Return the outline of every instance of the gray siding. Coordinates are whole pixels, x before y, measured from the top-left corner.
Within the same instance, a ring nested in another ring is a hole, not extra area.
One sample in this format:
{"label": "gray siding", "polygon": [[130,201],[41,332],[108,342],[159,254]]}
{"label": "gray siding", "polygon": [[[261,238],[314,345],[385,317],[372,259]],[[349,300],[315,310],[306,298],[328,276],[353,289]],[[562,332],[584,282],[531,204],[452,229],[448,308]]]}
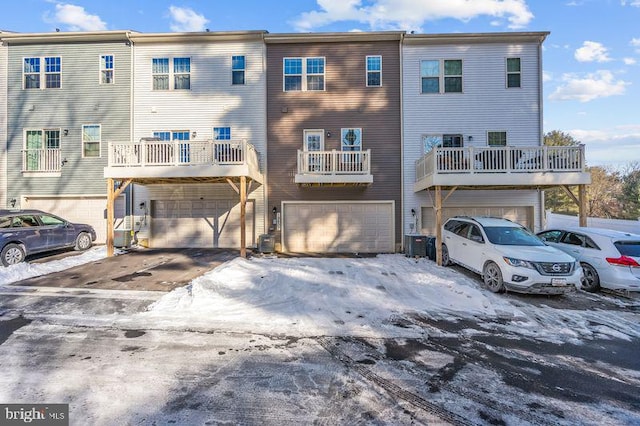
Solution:
{"label": "gray siding", "polygon": [[[106,194],[106,181],[103,176],[103,168],[107,163],[107,142],[113,140],[130,140],[131,48],[123,40],[118,42],[107,42],[60,44],[9,45],[8,50],[8,172],[9,197],[19,198],[24,195]],[[21,151],[24,146],[24,129],[33,129],[51,128],[68,129],[68,136],[61,135],[60,146],[62,157],[68,161],[62,168],[59,177],[42,177],[23,176]],[[61,89],[23,89],[22,65],[25,57],[40,57],[55,56],[61,58]],[[83,124],[101,124],[101,154],[100,158],[82,158],[82,137],[81,132]],[[99,85],[100,54],[110,54],[114,56],[115,66],[115,84]]]}
{"label": "gray siding", "polygon": [[[439,45],[403,45],[403,91],[404,159],[403,190],[405,207],[403,213],[404,230],[408,232],[408,224],[412,223],[411,208],[420,211],[420,206],[431,205],[432,201],[425,192],[414,193],[413,186],[415,179],[415,161],[424,154],[420,139],[423,134],[437,134],[452,133],[464,135],[464,146],[487,146],[487,131],[507,131],[507,145],[541,145],[543,137],[541,127],[542,114],[539,47],[537,43],[506,43],[443,44]],[[431,94],[421,94],[420,61],[431,59],[463,59],[463,93]],[[526,191],[514,201],[512,191],[478,191],[478,196],[468,191],[449,199],[446,205],[454,200],[458,206],[468,202],[471,206],[479,199],[485,200],[489,205],[508,205],[513,202],[523,205],[535,206],[535,222],[537,227],[540,222],[539,201],[534,191]],[[521,88],[506,88],[506,57],[521,57]]]}
{"label": "gray siding", "polygon": [[[396,243],[400,243],[401,153],[400,97],[400,76],[399,41],[344,42],[318,43],[267,44],[267,111],[268,133],[268,198],[270,207],[275,206],[279,209],[281,201],[366,200],[395,200]],[[297,150],[303,148],[303,129],[320,129],[331,133],[332,137],[325,137],[325,150],[340,150],[340,130],[347,127],[362,128],[362,149],[370,149],[373,183],[368,186],[348,186],[306,187],[295,185],[294,178],[297,168]],[[283,92],[283,57],[306,57],[325,56],[325,92]],[[366,87],[366,74],[365,59],[367,55],[382,55],[382,87]]]}
{"label": "gray siding", "polygon": [[[7,139],[7,102],[0,102],[0,207],[11,207],[7,203],[7,163],[6,159]],[[7,54],[8,52],[7,47],[0,43],[0,99],[7,100]]]}

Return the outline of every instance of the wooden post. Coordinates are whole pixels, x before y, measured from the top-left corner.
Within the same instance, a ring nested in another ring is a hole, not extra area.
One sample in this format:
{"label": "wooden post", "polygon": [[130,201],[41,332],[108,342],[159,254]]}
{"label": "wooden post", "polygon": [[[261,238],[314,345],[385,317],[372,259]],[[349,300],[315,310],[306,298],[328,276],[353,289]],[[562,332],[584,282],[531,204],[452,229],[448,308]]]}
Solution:
{"label": "wooden post", "polygon": [[114,254],[114,238],[113,240],[114,232],[114,206],[115,202],[114,187],[114,180],[108,177],[107,182],[107,231],[106,229],[107,234],[106,238],[107,256],[111,258]]}
{"label": "wooden post", "polygon": [[240,250],[240,256],[246,259],[246,200],[247,196],[246,192],[247,188],[245,176],[241,176],[240,179],[240,231],[241,235],[240,242],[241,245]]}
{"label": "wooden post", "polygon": [[578,187],[579,223],[579,227],[587,227],[587,204],[586,189],[586,185],[580,184]]}
{"label": "wooden post", "polygon": [[435,211],[436,233],[436,261],[438,265],[442,266],[442,210],[441,187],[436,185],[435,190]]}

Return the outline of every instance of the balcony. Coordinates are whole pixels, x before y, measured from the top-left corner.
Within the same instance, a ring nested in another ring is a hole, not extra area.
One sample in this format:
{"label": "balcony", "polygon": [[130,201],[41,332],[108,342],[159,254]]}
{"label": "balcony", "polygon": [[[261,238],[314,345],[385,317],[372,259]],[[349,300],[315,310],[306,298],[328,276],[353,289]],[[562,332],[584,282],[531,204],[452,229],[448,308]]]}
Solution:
{"label": "balcony", "polygon": [[62,165],[61,153],[59,149],[30,149],[22,150],[22,170],[23,174],[29,174],[60,173]]}
{"label": "balcony", "polygon": [[304,151],[298,150],[297,155],[297,172],[295,176],[295,183],[311,185],[315,184],[320,185],[347,184],[355,185],[370,184],[374,181],[371,173],[370,162],[371,157],[370,150],[359,151],[355,152],[349,151]]}
{"label": "balcony", "polygon": [[414,191],[416,192],[436,186],[536,186],[589,184],[591,182],[590,173],[586,171],[584,145],[567,147],[541,146],[472,147],[456,148],[447,148],[437,147],[415,162],[416,176]]}
{"label": "balcony", "polygon": [[121,143],[109,142],[108,147],[108,165],[104,170],[104,178],[122,179],[127,178],[142,179],[201,178],[246,176],[261,183],[265,180],[260,171],[258,154],[253,146],[245,140],[203,141],[172,141],[142,140],[136,143]]}

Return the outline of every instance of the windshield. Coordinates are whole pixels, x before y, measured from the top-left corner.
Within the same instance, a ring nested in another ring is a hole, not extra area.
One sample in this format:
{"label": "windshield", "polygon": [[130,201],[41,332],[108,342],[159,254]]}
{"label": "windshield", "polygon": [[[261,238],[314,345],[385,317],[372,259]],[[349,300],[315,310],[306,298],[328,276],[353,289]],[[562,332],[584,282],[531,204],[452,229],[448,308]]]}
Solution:
{"label": "windshield", "polygon": [[488,239],[491,243],[501,245],[537,246],[544,246],[545,244],[538,237],[531,233],[526,229],[521,227],[505,226],[503,227],[485,227],[484,229]]}
{"label": "windshield", "polygon": [[618,241],[614,243],[614,244],[621,254],[632,257],[640,257],[640,241]]}

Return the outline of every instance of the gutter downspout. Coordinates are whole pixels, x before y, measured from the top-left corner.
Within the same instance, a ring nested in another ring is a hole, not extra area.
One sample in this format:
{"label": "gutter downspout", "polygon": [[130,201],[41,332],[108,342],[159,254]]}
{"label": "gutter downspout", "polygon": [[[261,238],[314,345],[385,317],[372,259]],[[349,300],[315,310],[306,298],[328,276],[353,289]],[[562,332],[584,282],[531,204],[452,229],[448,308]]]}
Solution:
{"label": "gutter downspout", "polygon": [[[400,126],[401,159],[400,163],[401,181],[401,198],[400,202],[401,220],[401,233],[400,238],[401,240],[400,249],[402,253],[404,251],[405,219],[405,199],[406,195],[405,190],[405,177],[404,173],[405,169],[405,160],[406,158],[404,150],[404,109],[403,105],[404,87],[403,58],[403,47],[405,34],[401,34],[399,44],[399,63],[400,67],[399,71],[400,83]],[[418,212],[417,217],[419,218],[421,212]]]}
{"label": "gutter downspout", "polygon": [[[544,38],[538,42],[538,103],[539,107],[538,120],[538,128],[540,145],[543,146],[544,144],[543,111],[543,77],[542,54],[542,45]],[[545,202],[545,194],[544,190],[540,190],[540,212],[538,217],[537,226],[544,230],[545,214],[546,209]],[[534,220],[534,229],[536,226]]]}

